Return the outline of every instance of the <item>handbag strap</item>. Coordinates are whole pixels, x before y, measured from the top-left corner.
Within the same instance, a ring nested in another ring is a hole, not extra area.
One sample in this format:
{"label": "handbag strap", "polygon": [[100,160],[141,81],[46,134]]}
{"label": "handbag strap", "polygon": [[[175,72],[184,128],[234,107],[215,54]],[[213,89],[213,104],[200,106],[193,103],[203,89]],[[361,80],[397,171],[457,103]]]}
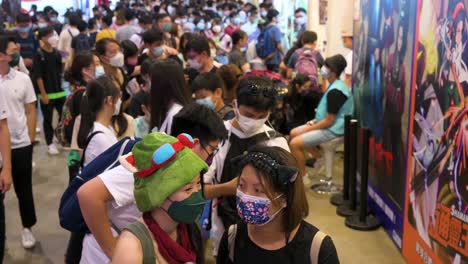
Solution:
{"label": "handbag strap", "polygon": [[129,225],[126,229],[127,230],[136,236],[140,241],[143,252],[143,264],[152,264],[156,263],[155,249],[154,248],[153,239],[150,233],[144,224],[138,221]]}
{"label": "handbag strap", "polygon": [[318,231],[315,235],[312,242],[311,246],[310,251],[311,264],[318,264],[319,262],[319,255],[321,246],[324,239],[327,235],[321,231]]}

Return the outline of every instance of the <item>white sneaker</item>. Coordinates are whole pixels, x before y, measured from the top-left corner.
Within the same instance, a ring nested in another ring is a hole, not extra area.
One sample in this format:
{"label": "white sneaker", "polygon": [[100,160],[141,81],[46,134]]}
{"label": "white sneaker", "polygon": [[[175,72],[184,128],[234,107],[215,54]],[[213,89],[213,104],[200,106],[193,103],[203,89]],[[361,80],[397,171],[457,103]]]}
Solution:
{"label": "white sneaker", "polygon": [[28,228],[24,228],[22,232],[22,246],[26,249],[30,249],[34,247],[36,243],[36,240],[33,235],[30,229]]}
{"label": "white sneaker", "polygon": [[51,143],[53,144],[48,145],[48,153],[51,155],[58,155],[59,153],[59,152],[56,145],[54,144],[56,143]]}

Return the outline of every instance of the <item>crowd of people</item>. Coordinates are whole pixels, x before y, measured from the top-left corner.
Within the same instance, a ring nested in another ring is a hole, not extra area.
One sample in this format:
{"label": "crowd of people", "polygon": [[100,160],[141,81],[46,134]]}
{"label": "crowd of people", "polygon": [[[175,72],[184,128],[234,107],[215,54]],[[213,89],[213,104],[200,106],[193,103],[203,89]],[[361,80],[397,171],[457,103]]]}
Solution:
{"label": "crowd of people", "polygon": [[[64,263],[204,263],[207,256],[213,256],[218,263],[340,263],[332,239],[306,220],[309,212],[305,191],[311,183],[305,165],[318,167],[321,162],[320,145],[344,135],[344,116],[353,113],[353,98],[350,89],[352,56],[335,55],[325,59],[317,48],[317,34],[307,29],[307,11],[302,8],[296,9],[294,24],[298,39],[288,51],[283,44],[283,33],[278,24],[280,14],[268,0],[258,6],[240,1],[168,1],[120,1],[113,10],[104,4],[93,8],[91,18],[86,20],[80,10],[67,10],[64,23],[59,22],[59,13],[49,6],[40,11],[17,14],[15,25],[0,33],[0,151],[2,162],[0,177],[0,256],[3,256],[5,239],[5,213],[3,198],[12,183],[18,200],[23,229],[21,234],[23,248],[30,249],[37,244],[32,229],[37,220],[32,189],[33,146],[36,141],[38,106],[42,115],[42,130],[49,155],[56,155],[66,150],[70,186],[64,192],[59,211],[61,225],[71,232]],[[352,33],[342,32],[343,40],[347,48],[352,48]],[[76,205],[76,210],[67,211],[68,205]],[[58,113],[59,121],[54,123],[54,111]]]}

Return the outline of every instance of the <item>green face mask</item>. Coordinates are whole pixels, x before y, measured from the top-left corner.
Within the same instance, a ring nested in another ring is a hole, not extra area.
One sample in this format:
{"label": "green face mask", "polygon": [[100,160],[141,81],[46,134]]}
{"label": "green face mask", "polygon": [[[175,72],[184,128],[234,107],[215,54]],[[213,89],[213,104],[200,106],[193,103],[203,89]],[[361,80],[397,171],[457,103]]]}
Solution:
{"label": "green face mask", "polygon": [[165,24],[163,27],[163,31],[166,32],[170,32],[172,29],[172,23],[168,23],[170,24]]}
{"label": "green face mask", "polygon": [[16,54],[9,55],[12,57],[12,61],[9,62],[9,64],[11,67],[15,67],[19,65],[20,59],[20,54],[18,53],[14,53]]}
{"label": "green face mask", "polygon": [[173,220],[179,223],[188,223],[186,224],[194,223],[195,221],[201,213],[205,205],[206,201],[203,197],[201,189],[184,200],[179,202],[173,202],[169,208],[167,213]]}

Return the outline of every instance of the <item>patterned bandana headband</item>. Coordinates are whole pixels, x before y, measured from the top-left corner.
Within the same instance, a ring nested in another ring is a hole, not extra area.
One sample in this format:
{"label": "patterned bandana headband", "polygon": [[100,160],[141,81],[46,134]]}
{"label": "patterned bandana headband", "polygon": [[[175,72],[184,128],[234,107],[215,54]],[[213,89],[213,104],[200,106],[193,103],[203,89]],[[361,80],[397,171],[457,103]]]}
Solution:
{"label": "patterned bandana headband", "polygon": [[291,183],[294,183],[297,178],[298,174],[298,169],[282,165],[275,159],[268,154],[263,152],[255,151],[251,151],[253,152],[248,152],[233,159],[232,162],[242,169],[246,164],[250,164],[257,169],[263,171],[266,175],[270,175],[274,177],[278,183],[282,186],[286,186]]}

